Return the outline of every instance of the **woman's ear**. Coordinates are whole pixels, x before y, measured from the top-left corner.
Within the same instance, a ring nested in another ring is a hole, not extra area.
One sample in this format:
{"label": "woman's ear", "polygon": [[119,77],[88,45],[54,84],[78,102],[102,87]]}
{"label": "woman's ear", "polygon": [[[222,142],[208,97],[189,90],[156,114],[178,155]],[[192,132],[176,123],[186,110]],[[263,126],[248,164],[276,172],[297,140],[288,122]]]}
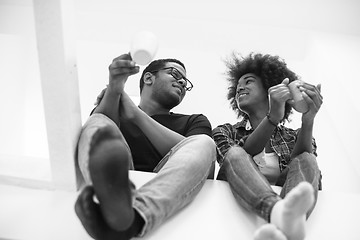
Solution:
{"label": "woman's ear", "polygon": [[152,85],[154,78],[153,80],[154,75],[152,73],[148,72],[147,71],[144,75],[143,80],[144,78],[144,83],[148,85]]}

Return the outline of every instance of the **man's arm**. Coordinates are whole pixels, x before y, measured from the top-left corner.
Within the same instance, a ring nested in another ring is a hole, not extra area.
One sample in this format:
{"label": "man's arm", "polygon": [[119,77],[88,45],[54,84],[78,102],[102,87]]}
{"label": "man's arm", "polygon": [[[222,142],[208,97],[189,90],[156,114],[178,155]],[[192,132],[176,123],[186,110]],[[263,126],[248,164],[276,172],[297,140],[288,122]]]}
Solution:
{"label": "man's arm", "polygon": [[98,106],[94,109],[93,113],[101,113],[107,116],[112,119],[118,126],[120,122],[119,117],[119,102],[124,89],[125,84],[129,76],[135,74],[139,72],[139,67],[135,65],[135,62],[133,62],[129,54],[123,54],[113,60],[109,67],[109,83],[104,95]]}
{"label": "man's arm", "polygon": [[122,93],[120,102],[121,116],[135,123],[141,130],[151,142],[158,151],[163,156],[169,152],[171,148],[185,138],[185,137],[173,131],[162,125],[149,116],[139,108],[135,105],[128,95],[124,92]]}

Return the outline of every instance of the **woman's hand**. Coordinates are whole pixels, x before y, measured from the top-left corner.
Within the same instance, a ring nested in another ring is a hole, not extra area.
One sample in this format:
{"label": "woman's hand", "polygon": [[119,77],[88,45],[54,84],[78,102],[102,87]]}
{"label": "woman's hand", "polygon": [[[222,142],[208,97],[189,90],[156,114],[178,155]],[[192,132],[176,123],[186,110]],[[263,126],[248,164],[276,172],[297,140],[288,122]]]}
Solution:
{"label": "woman's hand", "polygon": [[304,83],[300,88],[301,91],[304,98],[308,105],[309,109],[308,111],[302,114],[302,122],[305,123],[312,123],[323,102],[323,98],[321,94],[321,85],[319,84],[316,86],[312,85],[308,83]]}
{"label": "woman's hand", "polygon": [[270,118],[274,121],[280,122],[283,118],[285,114],[285,103],[291,99],[291,94],[289,88],[288,89],[289,80],[290,79],[286,78],[281,83],[270,88],[269,88],[268,92],[269,98],[269,110]]}

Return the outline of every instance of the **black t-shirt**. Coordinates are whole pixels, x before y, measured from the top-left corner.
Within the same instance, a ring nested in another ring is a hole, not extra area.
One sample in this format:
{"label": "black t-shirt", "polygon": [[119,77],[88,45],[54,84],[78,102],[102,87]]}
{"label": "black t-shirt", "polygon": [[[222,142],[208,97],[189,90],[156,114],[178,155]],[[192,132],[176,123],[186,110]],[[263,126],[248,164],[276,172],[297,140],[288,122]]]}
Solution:
{"label": "black t-shirt", "polygon": [[[131,150],[135,170],[152,172],[163,157],[157,150],[141,130],[132,122],[120,120],[120,129],[126,140]],[[211,137],[211,133],[212,129],[209,120],[204,115],[200,114],[186,115],[174,113],[165,114],[150,116],[156,121],[166,127],[186,137],[198,134],[205,134]]]}

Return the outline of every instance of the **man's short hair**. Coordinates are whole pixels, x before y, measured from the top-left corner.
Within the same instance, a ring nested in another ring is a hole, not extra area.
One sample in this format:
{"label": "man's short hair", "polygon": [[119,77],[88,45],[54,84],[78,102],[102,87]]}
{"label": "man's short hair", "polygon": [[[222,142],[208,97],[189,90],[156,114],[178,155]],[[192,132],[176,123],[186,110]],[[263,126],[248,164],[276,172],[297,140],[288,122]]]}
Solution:
{"label": "man's short hair", "polygon": [[180,61],[176,59],[169,58],[167,59],[160,59],[152,61],[143,71],[140,80],[140,92],[141,94],[144,84],[143,78],[146,72],[150,72],[159,70],[165,67],[166,63],[171,62],[176,63],[180,65],[186,70],[185,65]]}

